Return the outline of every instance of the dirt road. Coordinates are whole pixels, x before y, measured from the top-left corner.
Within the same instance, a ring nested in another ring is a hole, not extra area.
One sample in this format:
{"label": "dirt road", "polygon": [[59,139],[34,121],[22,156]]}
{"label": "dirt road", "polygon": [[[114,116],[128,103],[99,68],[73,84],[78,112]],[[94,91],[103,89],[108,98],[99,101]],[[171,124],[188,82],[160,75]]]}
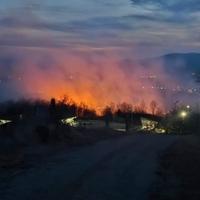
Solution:
{"label": "dirt road", "polygon": [[158,163],[158,157],[163,151],[177,140],[177,136],[162,136],[134,135],[111,140],[103,141],[91,146],[81,147],[69,152],[63,153],[52,157],[44,163],[35,166],[16,175],[2,191],[0,191],[0,200],[37,200],[41,199],[46,200],[75,200],[144,200],[148,199],[148,195],[150,191],[152,184],[155,180],[155,174]]}

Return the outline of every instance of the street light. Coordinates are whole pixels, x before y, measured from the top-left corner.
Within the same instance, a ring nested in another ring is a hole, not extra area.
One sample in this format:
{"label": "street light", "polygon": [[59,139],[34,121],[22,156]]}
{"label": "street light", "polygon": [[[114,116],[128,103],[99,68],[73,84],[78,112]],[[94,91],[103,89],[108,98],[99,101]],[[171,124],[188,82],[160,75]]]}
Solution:
{"label": "street light", "polygon": [[184,122],[185,118],[189,115],[188,114],[187,112],[183,110],[183,111],[180,112],[180,116],[182,120],[181,119],[182,123],[180,128],[180,132],[182,135],[184,127]]}
{"label": "street light", "polygon": [[180,116],[183,120],[184,119],[187,117],[188,113],[185,111],[181,111]]}

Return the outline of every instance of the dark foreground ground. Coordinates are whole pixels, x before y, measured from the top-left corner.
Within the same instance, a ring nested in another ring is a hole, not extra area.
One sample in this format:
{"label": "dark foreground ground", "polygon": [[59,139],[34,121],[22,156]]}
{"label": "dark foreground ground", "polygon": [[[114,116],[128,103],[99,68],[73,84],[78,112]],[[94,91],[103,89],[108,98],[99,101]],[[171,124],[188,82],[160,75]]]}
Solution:
{"label": "dark foreground ground", "polygon": [[152,192],[158,178],[157,173],[159,166],[159,159],[167,149],[181,139],[177,136],[135,135],[130,136],[118,137],[114,139],[109,139],[85,146],[72,148],[67,150],[59,151],[55,154],[48,156],[42,161],[35,162],[38,160],[33,158],[30,166],[27,164],[14,170],[2,169],[0,174],[1,178],[0,189],[0,200],[36,200],[40,199],[49,200],[64,200],[68,199],[93,200],[144,200],[152,197]]}
{"label": "dark foreground ground", "polygon": [[197,136],[184,136],[166,150],[164,154],[160,158],[160,162],[159,167],[157,170],[157,180],[154,186],[152,194],[150,199],[155,200],[153,199],[162,200],[200,200],[200,138]]}

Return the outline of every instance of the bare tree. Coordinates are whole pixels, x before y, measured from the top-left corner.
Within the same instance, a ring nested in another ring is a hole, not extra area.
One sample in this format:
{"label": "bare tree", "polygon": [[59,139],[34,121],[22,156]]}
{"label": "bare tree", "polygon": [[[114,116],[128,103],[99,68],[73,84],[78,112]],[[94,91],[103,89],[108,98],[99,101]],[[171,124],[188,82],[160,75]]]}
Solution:
{"label": "bare tree", "polygon": [[132,105],[124,102],[125,103],[122,103],[118,105],[118,110],[119,108],[121,112],[124,113],[128,113],[132,112],[133,108]]}
{"label": "bare tree", "polygon": [[147,112],[147,108],[145,103],[144,100],[142,100],[139,105],[135,106],[134,111],[137,113],[146,113]]}
{"label": "bare tree", "polygon": [[152,100],[150,104],[151,113],[154,115],[155,115],[157,106],[157,102],[154,100]]}
{"label": "bare tree", "polygon": [[118,104],[118,108],[121,112],[125,120],[126,132],[127,130],[127,133],[130,128],[132,118],[131,120],[131,118],[133,110],[133,109],[132,105],[124,102],[125,103],[123,103],[119,105]]}
{"label": "bare tree", "polygon": [[164,115],[163,110],[159,107],[157,107],[156,114],[158,116],[163,116]]}
{"label": "bare tree", "polygon": [[57,113],[56,100],[57,99],[53,98],[50,100],[49,109],[51,122],[55,123],[57,119]]}
{"label": "bare tree", "polygon": [[105,125],[108,129],[110,126],[110,121],[111,121],[113,117],[112,108],[108,106],[106,106],[103,111],[102,113],[104,118],[105,124]]}

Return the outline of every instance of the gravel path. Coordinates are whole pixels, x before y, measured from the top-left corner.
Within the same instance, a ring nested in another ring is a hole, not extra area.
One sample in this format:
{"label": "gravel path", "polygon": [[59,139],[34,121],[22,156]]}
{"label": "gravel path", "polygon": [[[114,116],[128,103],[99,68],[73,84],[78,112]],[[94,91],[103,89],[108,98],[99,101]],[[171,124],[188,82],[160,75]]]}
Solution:
{"label": "gravel path", "polygon": [[6,188],[0,191],[0,200],[37,200],[41,199],[46,200],[67,200],[65,199],[74,200],[130,200],[143,200],[148,199],[148,195],[152,184],[155,180],[155,173],[157,168],[158,156],[168,147],[176,141],[177,136],[133,135],[111,140],[100,142],[94,145],[77,148],[75,150],[61,153],[50,158],[45,162],[43,162],[27,170],[23,170],[10,181]]}

